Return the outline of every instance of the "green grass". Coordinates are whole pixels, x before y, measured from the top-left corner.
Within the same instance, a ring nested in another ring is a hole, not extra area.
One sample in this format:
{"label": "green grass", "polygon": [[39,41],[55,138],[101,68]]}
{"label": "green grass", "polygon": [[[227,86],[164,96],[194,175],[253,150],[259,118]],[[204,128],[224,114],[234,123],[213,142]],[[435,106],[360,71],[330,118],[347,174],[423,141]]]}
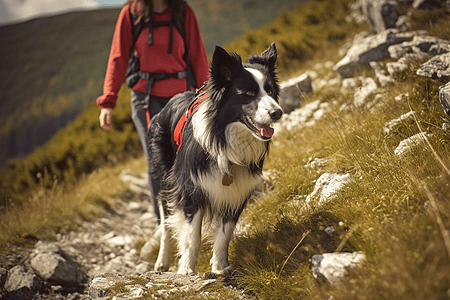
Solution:
{"label": "green grass", "polygon": [[[277,174],[272,183],[273,189],[267,196],[249,206],[242,217],[253,226],[247,235],[235,239],[232,246],[232,263],[238,267],[238,282],[242,288],[249,290],[262,299],[329,299],[331,295],[335,299],[447,299],[450,287],[450,241],[447,230],[450,226],[449,182],[450,176],[449,132],[446,128],[450,120],[444,113],[438,97],[438,87],[447,83],[417,76],[414,69],[397,75],[396,83],[377,92],[385,95],[373,109],[352,109],[348,111],[340,111],[341,104],[352,102],[352,94],[326,89],[306,96],[306,100],[338,101],[337,108],[312,127],[299,127],[277,135],[265,168]],[[317,253],[332,252],[362,250],[368,258],[360,268],[352,270],[340,286],[332,287],[320,283],[312,277],[310,257]],[[338,193],[336,198],[321,206],[303,207],[305,196],[312,192],[315,180],[324,172],[351,174],[353,181]],[[393,154],[399,142],[419,132],[432,133],[428,140],[403,157]],[[420,21],[427,20],[427,29],[433,29],[436,35],[448,38],[448,18],[437,18],[437,14],[420,12]],[[417,111],[416,119],[399,124],[388,134],[383,133],[385,123],[411,110]],[[316,172],[310,172],[304,167],[310,158],[327,158],[328,164]],[[322,230],[329,225],[340,230],[330,238]],[[396,95],[408,92],[411,97],[399,103],[393,100]],[[364,70],[366,75],[373,76],[369,70]],[[311,63],[321,61],[317,56]]]}

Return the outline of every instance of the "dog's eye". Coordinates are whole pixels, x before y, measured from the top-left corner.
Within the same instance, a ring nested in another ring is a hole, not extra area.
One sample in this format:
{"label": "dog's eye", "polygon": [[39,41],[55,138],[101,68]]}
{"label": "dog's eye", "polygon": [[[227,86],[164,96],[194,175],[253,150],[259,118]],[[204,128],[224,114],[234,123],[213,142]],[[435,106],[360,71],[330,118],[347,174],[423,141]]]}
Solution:
{"label": "dog's eye", "polygon": [[247,91],[246,94],[248,96],[253,96],[256,94],[252,91]]}
{"label": "dog's eye", "polygon": [[273,94],[272,90],[268,90],[267,93],[269,96],[272,96]]}

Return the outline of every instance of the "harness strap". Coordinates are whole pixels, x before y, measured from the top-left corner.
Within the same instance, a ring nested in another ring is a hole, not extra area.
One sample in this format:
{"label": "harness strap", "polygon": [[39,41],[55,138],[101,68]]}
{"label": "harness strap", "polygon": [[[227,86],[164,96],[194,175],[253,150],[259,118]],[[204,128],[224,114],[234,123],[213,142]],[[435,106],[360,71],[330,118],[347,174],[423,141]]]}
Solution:
{"label": "harness strap", "polygon": [[145,24],[148,28],[148,46],[152,46],[153,44],[153,29],[156,27],[168,26],[170,29],[169,43],[168,52],[170,54],[172,53],[173,43],[173,29],[174,23],[171,21],[162,21],[158,22],[149,22]]}
{"label": "harness strap", "polygon": [[177,154],[180,149],[182,142],[182,135],[187,122],[188,117],[190,117],[198,107],[208,95],[208,94],[203,91],[203,86],[202,88],[198,90],[197,94],[193,101],[188,108],[185,114],[182,115],[175,128],[174,133],[174,140],[178,146],[176,153]]}
{"label": "harness strap", "polygon": [[148,110],[150,98],[150,92],[153,85],[155,81],[172,78],[177,79],[185,78],[187,75],[187,71],[184,71],[172,73],[155,73],[141,72],[141,70],[138,74],[140,79],[144,79],[149,81],[147,81],[146,90],[146,95],[144,100],[144,104],[143,108]]}

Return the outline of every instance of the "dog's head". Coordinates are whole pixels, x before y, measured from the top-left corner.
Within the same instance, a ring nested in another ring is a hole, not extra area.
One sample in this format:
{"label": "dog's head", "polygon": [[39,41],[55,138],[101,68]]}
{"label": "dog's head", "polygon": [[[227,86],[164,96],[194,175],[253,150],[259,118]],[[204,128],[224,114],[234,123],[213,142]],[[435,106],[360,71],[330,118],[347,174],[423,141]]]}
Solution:
{"label": "dog's head", "polygon": [[229,54],[223,48],[216,46],[213,56],[211,67],[211,75],[210,82],[213,88],[209,92],[221,94],[211,97],[217,101],[217,108],[219,108],[219,115],[223,115],[225,120],[236,122],[241,122],[257,138],[263,141],[267,141],[271,139],[274,133],[273,124],[280,119],[283,113],[281,108],[278,104],[278,98],[280,89],[278,83],[275,69],[275,65],[277,58],[277,52],[274,42],[260,55],[253,55],[248,58],[248,63],[243,64],[240,56],[234,53]]}

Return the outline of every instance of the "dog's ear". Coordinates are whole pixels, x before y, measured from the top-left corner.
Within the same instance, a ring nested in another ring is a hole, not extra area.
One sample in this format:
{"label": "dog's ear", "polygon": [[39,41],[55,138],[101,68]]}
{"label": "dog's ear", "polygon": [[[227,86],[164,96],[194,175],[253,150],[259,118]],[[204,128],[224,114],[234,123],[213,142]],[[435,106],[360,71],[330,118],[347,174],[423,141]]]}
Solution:
{"label": "dog's ear", "polygon": [[274,42],[260,55],[252,55],[248,57],[248,62],[251,64],[259,64],[267,66],[271,71],[275,68],[275,64],[277,59],[277,50]]}
{"label": "dog's ear", "polygon": [[234,53],[229,54],[227,51],[219,46],[216,46],[214,51],[213,56],[211,67],[211,76],[217,81],[223,84],[229,83],[232,78],[234,73],[240,68],[242,68],[242,61],[240,56]]}

